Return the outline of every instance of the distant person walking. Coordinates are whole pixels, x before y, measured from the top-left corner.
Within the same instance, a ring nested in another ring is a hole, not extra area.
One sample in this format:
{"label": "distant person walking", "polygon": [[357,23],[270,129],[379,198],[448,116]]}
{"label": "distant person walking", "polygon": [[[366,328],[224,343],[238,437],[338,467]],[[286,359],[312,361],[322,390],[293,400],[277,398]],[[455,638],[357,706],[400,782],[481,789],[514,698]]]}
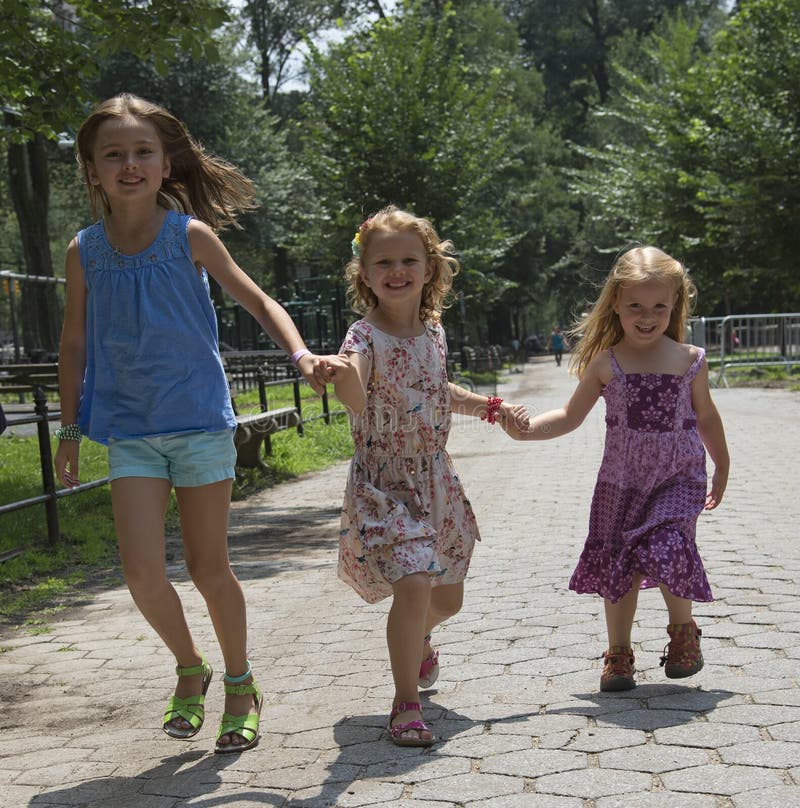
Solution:
{"label": "distant person walking", "polygon": [[555,326],[549,337],[547,347],[553,353],[557,366],[560,366],[562,361],[563,355],[566,345],[566,341],[561,329],[559,326]]}
{"label": "distant person walking", "polygon": [[[580,382],[566,406],[534,417],[525,432],[509,430],[513,437],[535,440],[558,437],[578,427],[601,395],[605,400],[607,428],[605,450],[591,507],[588,538],[569,586],[578,593],[596,593],[604,598],[608,643],[600,685],[602,691],[622,691],[635,687],[631,632],[640,588],[659,586],[669,613],[669,641],[661,662],[669,679],[691,676],[703,668],[699,629],[692,618],[692,602],[713,600],[695,538],[697,518],[703,510],[717,508],[725,492],[729,470],[729,457],[722,421],[710,395],[707,364],[703,350],[683,343],[690,305],[695,289],[683,264],[655,247],[637,247],[619,256],[593,309],[575,328],[582,335],[571,358]],[[706,449],[715,466],[708,492],[705,460]]]}

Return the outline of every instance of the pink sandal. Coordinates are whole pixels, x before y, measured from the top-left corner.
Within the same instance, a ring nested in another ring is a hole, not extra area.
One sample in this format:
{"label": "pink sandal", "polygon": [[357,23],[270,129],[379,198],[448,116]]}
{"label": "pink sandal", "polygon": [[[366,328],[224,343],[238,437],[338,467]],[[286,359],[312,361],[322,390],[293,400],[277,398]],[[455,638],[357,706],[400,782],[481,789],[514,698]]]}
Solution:
{"label": "pink sandal", "polygon": [[[401,712],[416,711],[421,712],[421,704],[417,702],[402,702],[393,706],[389,719],[388,729],[392,742],[398,746],[421,747],[431,746],[435,742],[435,737],[427,738],[420,737],[422,732],[431,732],[430,728],[421,719],[402,724],[392,725],[392,720]],[[404,738],[402,734],[408,731],[415,731],[421,734],[414,738]]]}
{"label": "pink sandal", "polygon": [[[439,652],[431,647],[431,652],[423,661],[420,668],[418,682],[418,686],[423,689],[429,689],[436,681],[439,674]],[[430,643],[431,635],[427,634],[423,641]]]}

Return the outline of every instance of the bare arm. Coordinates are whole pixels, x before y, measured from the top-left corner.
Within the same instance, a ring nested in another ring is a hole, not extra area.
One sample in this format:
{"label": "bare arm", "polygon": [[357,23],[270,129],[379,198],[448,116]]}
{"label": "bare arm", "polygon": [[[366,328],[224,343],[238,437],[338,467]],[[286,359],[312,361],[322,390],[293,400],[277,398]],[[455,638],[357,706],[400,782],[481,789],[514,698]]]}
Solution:
{"label": "bare arm", "polygon": [[[191,220],[188,231],[193,260],[198,268],[203,267],[217,280],[222,288],[254,317],[273,341],[289,355],[305,347],[305,343],[289,315],[281,305],[261,290],[255,282],[237,265],[221,241],[208,226],[197,220]],[[321,394],[324,390],[327,373],[323,359],[310,353],[299,360],[298,368],[315,391]]]}
{"label": "bare arm", "polygon": [[604,354],[595,358],[587,367],[578,385],[567,404],[563,407],[551,410],[535,416],[530,422],[527,430],[515,438],[526,440],[544,440],[564,435],[580,426],[597,401],[608,378],[608,356]]}
{"label": "bare arm", "polygon": [[728,449],[721,417],[711,397],[708,378],[708,365],[704,359],[702,365],[692,383],[692,405],[697,417],[698,433],[715,466],[710,489],[707,495],[705,509],[710,510],[716,508],[722,500],[727,484],[730,462]]}
{"label": "bare arm", "polygon": [[335,395],[344,406],[351,412],[356,415],[360,414],[366,404],[367,398],[367,389],[371,368],[371,359],[360,353],[350,352],[326,358],[326,365],[329,379],[334,385]]}
{"label": "bare arm", "polygon": [[[488,411],[488,397],[473,393],[449,382],[451,405],[451,411],[461,414],[478,417],[485,418]],[[528,427],[528,416],[527,409],[521,405],[516,405],[503,401],[497,413],[496,417],[502,428],[513,437],[517,437]]]}
{"label": "bare arm", "polygon": [[[67,252],[65,271],[66,279],[66,299],[59,351],[58,373],[62,425],[77,423],[79,405],[86,365],[86,291],[84,275],[80,260],[78,244],[76,239],[70,243]],[[54,462],[57,477],[62,484],[70,488],[79,483],[79,441],[61,440],[58,445]]]}

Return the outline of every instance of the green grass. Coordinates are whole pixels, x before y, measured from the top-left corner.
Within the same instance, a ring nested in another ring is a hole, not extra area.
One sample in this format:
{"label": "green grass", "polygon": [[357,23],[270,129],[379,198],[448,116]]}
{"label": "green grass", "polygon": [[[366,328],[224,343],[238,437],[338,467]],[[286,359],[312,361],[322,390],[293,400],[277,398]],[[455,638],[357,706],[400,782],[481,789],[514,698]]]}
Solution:
{"label": "green grass", "polygon": [[[58,506],[61,541],[52,547],[48,543],[44,505],[35,505],[0,516],[0,554],[22,548],[22,554],[0,564],[0,618],[12,619],[27,614],[38,614],[43,607],[59,608],[58,604],[69,600],[91,581],[107,575],[120,580],[109,485],[59,499]],[[302,437],[293,429],[272,435],[272,454],[266,461],[266,469],[242,469],[234,485],[233,498],[238,500],[298,475],[317,470],[352,456],[352,443],[347,418],[333,415],[330,427],[321,420],[306,423]],[[5,437],[0,440],[0,504],[26,499],[42,494],[41,472],[37,437]],[[86,482],[107,476],[107,453],[104,447],[87,440],[81,444],[80,479]],[[269,389],[269,409],[294,404],[291,386]],[[307,418],[321,412],[321,402],[308,387],[303,387],[302,415]],[[236,397],[239,412],[258,407],[258,392]],[[178,533],[178,514],[173,494],[167,515],[167,532]],[[338,403],[331,399],[331,409],[340,409]]]}
{"label": "green grass", "polygon": [[[788,370],[783,366],[745,366],[740,367],[728,366],[725,371],[725,378],[730,387],[742,386],[753,387],[766,387],[787,389],[791,391],[800,391],[800,365],[795,365]],[[711,379],[715,382],[718,371],[711,367]]]}

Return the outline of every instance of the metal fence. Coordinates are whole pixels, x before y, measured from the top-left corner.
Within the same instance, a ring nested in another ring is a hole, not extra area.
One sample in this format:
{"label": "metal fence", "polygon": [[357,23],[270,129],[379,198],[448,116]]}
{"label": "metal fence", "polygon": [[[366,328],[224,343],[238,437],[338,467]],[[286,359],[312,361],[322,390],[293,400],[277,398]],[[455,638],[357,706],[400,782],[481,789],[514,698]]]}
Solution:
{"label": "metal fence", "polygon": [[691,342],[705,349],[710,364],[713,381],[719,386],[728,386],[726,374],[732,367],[781,366],[787,369],[800,362],[800,313],[730,315],[725,317],[695,318],[690,319]]}
{"label": "metal fence", "polygon": [[[46,392],[42,387],[35,387],[33,392],[34,412],[29,414],[9,414],[7,418],[9,426],[18,426],[26,424],[36,424],[42,479],[43,494],[26,499],[0,505],[0,515],[41,504],[45,506],[48,541],[50,546],[54,546],[60,537],[57,501],[60,499],[108,484],[108,477],[84,483],[73,488],[57,489],[54,471],[49,428],[49,422],[60,419],[60,412],[49,410]],[[0,561],[5,561],[22,553],[27,548],[16,548],[0,555]]]}

